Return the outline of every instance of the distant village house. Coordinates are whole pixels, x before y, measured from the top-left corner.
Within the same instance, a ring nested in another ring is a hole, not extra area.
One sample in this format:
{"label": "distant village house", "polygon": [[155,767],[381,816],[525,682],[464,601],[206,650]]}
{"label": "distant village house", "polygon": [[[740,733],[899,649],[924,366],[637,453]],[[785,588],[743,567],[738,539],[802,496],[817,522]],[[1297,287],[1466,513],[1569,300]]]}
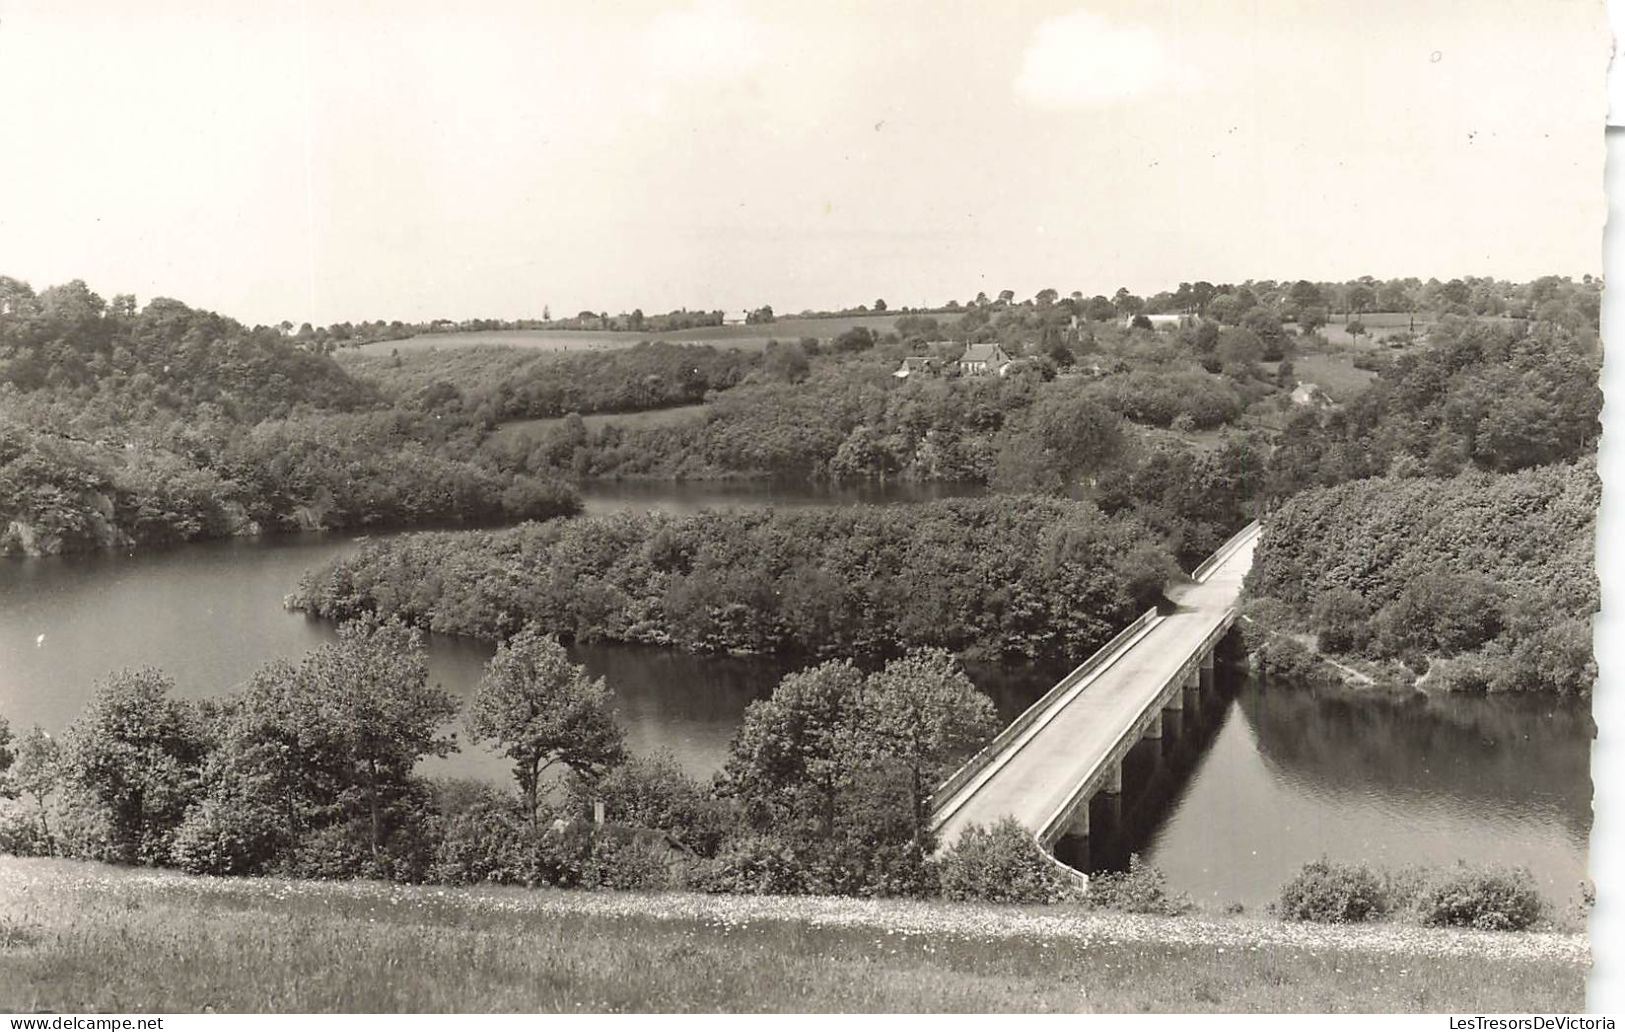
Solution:
{"label": "distant village house", "polygon": [[984,375],[991,374],[1005,376],[1014,361],[998,342],[985,344],[969,344],[956,364],[963,375]]}
{"label": "distant village house", "polygon": [[905,379],[911,376],[928,375],[936,376],[941,375],[943,363],[941,359],[931,356],[907,356],[902,361],[901,366],[891,375],[900,379]]}

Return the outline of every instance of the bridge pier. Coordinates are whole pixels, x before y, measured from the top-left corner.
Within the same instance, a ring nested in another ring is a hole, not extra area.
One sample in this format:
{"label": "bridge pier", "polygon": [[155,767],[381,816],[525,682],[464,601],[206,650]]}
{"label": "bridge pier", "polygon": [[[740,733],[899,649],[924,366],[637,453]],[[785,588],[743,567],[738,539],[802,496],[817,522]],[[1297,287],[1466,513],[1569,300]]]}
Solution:
{"label": "bridge pier", "polygon": [[[1098,803],[1107,836],[1120,824],[1119,808],[1132,810],[1167,780],[1161,768],[1179,763],[1207,730],[1222,699],[1210,698],[1206,689],[1216,681],[1215,647],[1234,626],[1241,588],[1259,532],[1256,522],[1230,540],[1172,592],[1178,607],[1147,610],[1103,648],[1064,677],[986,747],[941,784],[932,796],[931,828],[947,843],[964,827],[1011,815],[1047,849],[1088,850],[1092,802]],[[1037,791],[1056,781],[1071,787],[1067,800],[1058,803],[1051,791]],[[1126,775],[1135,775],[1135,794],[1123,803]],[[1114,662],[1133,653],[1134,662]],[[1140,748],[1139,740],[1157,743]]]}
{"label": "bridge pier", "polygon": [[1085,803],[1079,807],[1066,828],[1066,834],[1083,839],[1088,839],[1090,832],[1090,807]]}

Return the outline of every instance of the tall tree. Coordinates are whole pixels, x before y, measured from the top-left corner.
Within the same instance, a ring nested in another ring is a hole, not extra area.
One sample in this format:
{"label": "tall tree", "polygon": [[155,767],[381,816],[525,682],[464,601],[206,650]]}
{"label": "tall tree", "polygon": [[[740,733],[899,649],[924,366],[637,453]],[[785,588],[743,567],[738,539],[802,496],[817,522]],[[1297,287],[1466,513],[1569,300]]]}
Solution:
{"label": "tall tree", "polygon": [[887,664],[883,670],[869,677],[862,693],[858,726],[864,739],[875,755],[899,762],[910,778],[916,840],[924,841],[929,798],[934,788],[995,734],[998,728],[996,709],[989,698],[977,690],[956,659],[944,649],[917,650]]}
{"label": "tall tree", "polygon": [[834,829],[840,795],[849,783],[855,766],[855,731],[858,702],[863,690],[863,676],[850,661],[836,660],[786,675],[769,698],[752,702],[733,741],[723,775],[725,790],[740,801],[751,824],[763,829],[788,826],[827,835]]}
{"label": "tall tree", "polygon": [[369,850],[377,860],[385,842],[391,809],[406,796],[414,767],[425,755],[444,756],[455,748],[455,742],[441,730],[457,711],[456,700],[441,687],[429,683],[426,657],[421,633],[396,620],[380,623],[369,617],[340,626],[338,641],[308,654],[297,669],[295,691],[323,723],[328,732],[326,761],[347,787],[359,795],[366,820]]}
{"label": "tall tree", "polygon": [[92,802],[104,826],[112,856],[127,862],[157,863],[167,860],[169,839],[197,791],[199,768],[206,751],[195,709],[170,697],[173,682],[154,669],[117,672],[101,683],[67,735],[66,764],[70,781]]}
{"label": "tall tree", "polygon": [[624,734],[614,719],[611,695],[603,680],[591,678],[584,667],[570,662],[561,644],[532,627],[526,627],[501,646],[486,668],[467,719],[468,731],[477,740],[494,740],[513,763],[514,774],[534,822],[539,804],[541,774],[558,762],[590,780],[622,759]]}

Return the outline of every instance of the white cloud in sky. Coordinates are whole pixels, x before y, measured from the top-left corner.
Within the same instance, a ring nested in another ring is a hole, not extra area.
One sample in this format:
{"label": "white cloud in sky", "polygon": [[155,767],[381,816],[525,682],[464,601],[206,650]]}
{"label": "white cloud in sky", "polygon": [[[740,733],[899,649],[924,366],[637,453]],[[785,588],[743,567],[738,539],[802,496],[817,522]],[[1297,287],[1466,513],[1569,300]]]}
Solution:
{"label": "white cloud in sky", "polygon": [[1039,24],[1027,48],[1014,87],[1018,96],[1042,108],[1068,108],[1105,106],[1156,90],[1188,85],[1195,76],[1174,59],[1156,32],[1143,26],[1118,23],[1084,9],[1047,19]]}

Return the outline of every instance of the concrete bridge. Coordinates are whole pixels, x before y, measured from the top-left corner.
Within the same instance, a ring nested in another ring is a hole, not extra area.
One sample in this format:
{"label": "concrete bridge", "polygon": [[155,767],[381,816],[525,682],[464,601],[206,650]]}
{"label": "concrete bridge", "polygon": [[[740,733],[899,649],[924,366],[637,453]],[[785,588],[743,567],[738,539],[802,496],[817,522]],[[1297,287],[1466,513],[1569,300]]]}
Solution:
{"label": "concrete bridge", "polygon": [[951,846],[968,825],[990,826],[1006,816],[1013,817],[1049,851],[1063,834],[1088,836],[1089,801],[1098,793],[1121,793],[1123,758],[1140,739],[1161,737],[1163,712],[1183,709],[1187,691],[1199,688],[1204,672],[1211,679],[1214,649],[1237,618],[1242,582],[1250,567],[1260,526],[1255,522],[1230,539],[1192,573],[1192,580],[1169,589],[1172,611],[1149,610],[1063,679],[939,787],[932,797],[931,826],[942,849]]}

